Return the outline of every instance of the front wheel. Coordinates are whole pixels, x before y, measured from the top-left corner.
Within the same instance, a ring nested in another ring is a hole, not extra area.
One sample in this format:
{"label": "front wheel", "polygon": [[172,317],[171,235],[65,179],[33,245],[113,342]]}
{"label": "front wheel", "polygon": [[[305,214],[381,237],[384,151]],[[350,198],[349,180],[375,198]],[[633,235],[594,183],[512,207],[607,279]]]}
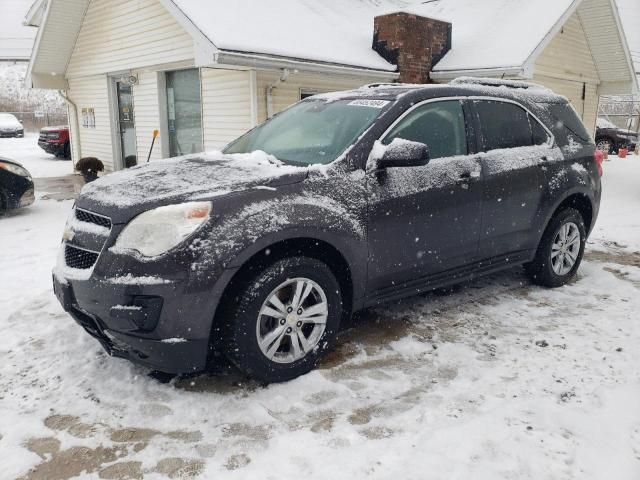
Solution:
{"label": "front wheel", "polygon": [[586,230],[582,214],[573,208],[568,208],[556,214],[549,224],[543,236],[534,260],[525,266],[527,272],[534,283],[551,288],[563,286],[573,278],[578,270],[582,260],[586,243]]}
{"label": "front wheel", "polygon": [[244,373],[257,380],[270,383],[287,381],[307,373],[313,369],[322,353],[331,346],[337,334],[343,309],[342,296],[340,286],[330,268],[321,261],[306,257],[292,257],[275,262],[244,283],[236,298],[231,300],[235,305],[228,309],[223,318],[226,332],[224,346],[226,356]]}
{"label": "front wheel", "polygon": [[612,155],[615,154],[616,150],[615,142],[607,138],[600,138],[596,140],[596,148],[601,151],[604,152],[608,153]]}

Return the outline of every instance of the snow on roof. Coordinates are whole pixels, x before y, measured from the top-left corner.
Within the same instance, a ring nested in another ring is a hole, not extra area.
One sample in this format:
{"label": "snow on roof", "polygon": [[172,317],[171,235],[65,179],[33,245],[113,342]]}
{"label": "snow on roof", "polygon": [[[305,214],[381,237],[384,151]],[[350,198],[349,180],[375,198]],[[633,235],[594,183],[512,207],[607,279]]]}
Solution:
{"label": "snow on roof", "polygon": [[218,49],[254,53],[386,71],[395,71],[396,67],[388,63],[372,49],[374,22],[374,17],[393,9],[403,8],[410,3],[404,0],[234,0],[232,6],[227,4],[226,0],[172,0],[175,4]]}
{"label": "snow on roof", "polygon": [[573,0],[436,0],[429,3],[415,6],[408,10],[412,13],[433,18],[440,18],[453,24],[452,35],[452,50],[435,66],[434,71],[492,69],[520,67],[524,64],[542,41],[573,4]]}
{"label": "snow on roof", "polygon": [[33,28],[23,26],[23,20],[32,3],[31,0],[1,0],[1,6],[2,15],[0,18],[0,60],[28,60],[32,51],[36,30]]}

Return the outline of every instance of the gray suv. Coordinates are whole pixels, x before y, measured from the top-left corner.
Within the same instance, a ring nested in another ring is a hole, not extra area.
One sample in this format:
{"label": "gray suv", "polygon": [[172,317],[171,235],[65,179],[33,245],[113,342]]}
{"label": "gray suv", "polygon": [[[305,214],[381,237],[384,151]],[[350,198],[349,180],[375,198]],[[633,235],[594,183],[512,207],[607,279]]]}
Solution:
{"label": "gray suv", "polygon": [[295,105],[231,143],[224,152],[161,161],[108,176],[85,187],[77,201],[66,228],[54,280],[55,292],[67,312],[113,356],[123,357],[161,372],[177,374],[200,372],[222,355],[249,376],[264,382],[287,381],[311,370],[321,355],[331,347],[341,323],[355,311],[522,264],[534,282],[551,288],[566,284],[579,268],[588,234],[596,222],[601,194],[601,162],[592,139],[566,99],[536,85],[514,82],[464,79],[442,86],[374,85],[352,91],[311,97]]}

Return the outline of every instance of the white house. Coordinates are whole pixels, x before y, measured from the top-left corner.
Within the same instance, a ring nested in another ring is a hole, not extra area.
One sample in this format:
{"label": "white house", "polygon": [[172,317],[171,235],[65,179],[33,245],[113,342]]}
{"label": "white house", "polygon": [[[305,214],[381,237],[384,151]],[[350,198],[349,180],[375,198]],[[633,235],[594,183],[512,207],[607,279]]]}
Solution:
{"label": "white house", "polygon": [[220,148],[268,117],[310,94],[382,82],[443,82],[460,75],[532,79],[568,96],[589,126],[594,127],[599,95],[631,92],[638,88],[614,0],[527,0],[470,2],[463,0],[436,0],[426,4],[395,0],[37,0],[31,8],[25,23],[39,27],[27,77],[30,86],[59,90],[68,99],[74,158],[93,155],[103,160],[109,169],[119,169],[136,161],[146,161],[155,128],[161,132],[151,159]]}

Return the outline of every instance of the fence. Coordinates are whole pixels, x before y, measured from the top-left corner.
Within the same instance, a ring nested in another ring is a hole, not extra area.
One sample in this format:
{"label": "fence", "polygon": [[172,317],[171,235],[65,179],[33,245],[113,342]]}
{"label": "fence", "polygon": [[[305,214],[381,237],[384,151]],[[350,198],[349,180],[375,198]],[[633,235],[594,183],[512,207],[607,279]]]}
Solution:
{"label": "fence", "polygon": [[620,128],[628,129],[640,132],[640,96],[618,96],[602,97],[599,110],[599,117],[606,119]]}
{"label": "fence", "polygon": [[40,112],[1,112],[4,113],[9,113],[15,115],[25,127],[25,131],[31,131],[36,132],[43,127],[52,126],[68,125],[68,117],[66,111],[55,111],[51,112],[45,111]]}

